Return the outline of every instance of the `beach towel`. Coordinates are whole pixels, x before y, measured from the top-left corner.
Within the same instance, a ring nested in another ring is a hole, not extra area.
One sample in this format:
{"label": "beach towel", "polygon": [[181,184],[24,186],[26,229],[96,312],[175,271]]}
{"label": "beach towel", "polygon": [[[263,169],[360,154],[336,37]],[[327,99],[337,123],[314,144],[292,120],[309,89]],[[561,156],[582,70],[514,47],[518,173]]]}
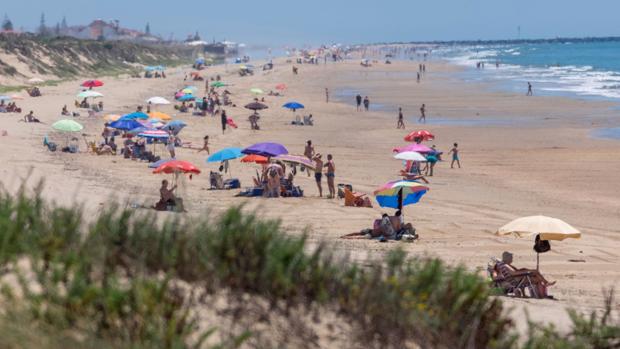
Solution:
{"label": "beach towel", "polygon": [[231,118],[227,118],[227,124],[231,127],[236,128],[234,129],[238,128],[238,127],[235,122]]}

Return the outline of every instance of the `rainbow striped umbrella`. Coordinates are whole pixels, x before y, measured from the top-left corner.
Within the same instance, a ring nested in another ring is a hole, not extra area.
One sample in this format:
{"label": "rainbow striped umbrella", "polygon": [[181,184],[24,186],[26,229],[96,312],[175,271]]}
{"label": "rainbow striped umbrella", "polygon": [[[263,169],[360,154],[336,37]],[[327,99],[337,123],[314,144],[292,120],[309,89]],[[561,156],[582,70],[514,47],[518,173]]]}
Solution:
{"label": "rainbow striped umbrella", "polygon": [[400,209],[404,206],[417,203],[421,198],[430,188],[415,181],[405,180],[395,180],[387,183],[374,191],[375,198],[381,207],[386,207]]}

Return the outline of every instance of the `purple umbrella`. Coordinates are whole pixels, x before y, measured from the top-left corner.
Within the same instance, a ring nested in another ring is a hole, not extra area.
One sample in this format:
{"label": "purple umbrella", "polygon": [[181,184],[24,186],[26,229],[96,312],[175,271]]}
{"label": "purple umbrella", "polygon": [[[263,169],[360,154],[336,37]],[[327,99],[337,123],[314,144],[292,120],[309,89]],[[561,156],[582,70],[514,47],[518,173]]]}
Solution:
{"label": "purple umbrella", "polygon": [[242,153],[250,155],[251,154],[259,155],[267,157],[272,157],[285,154],[288,154],[288,150],[282,145],[278,143],[273,143],[266,142],[262,143],[258,143],[246,148],[242,150]]}

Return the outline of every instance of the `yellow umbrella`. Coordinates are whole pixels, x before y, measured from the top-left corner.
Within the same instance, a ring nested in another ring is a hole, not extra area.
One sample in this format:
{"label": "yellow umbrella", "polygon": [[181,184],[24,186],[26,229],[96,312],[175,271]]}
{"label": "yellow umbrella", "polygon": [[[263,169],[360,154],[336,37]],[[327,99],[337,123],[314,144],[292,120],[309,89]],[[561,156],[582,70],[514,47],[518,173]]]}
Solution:
{"label": "yellow umbrella", "polygon": [[116,121],[121,118],[121,115],[113,114],[109,114],[105,116],[104,115],[104,120],[107,121],[112,122]]}
{"label": "yellow umbrella", "polygon": [[555,240],[560,241],[569,238],[581,238],[581,232],[564,221],[554,218],[543,216],[530,216],[516,219],[498,229],[496,233],[498,235],[513,235],[520,238],[527,238],[539,235],[541,240]]}
{"label": "yellow umbrella", "polygon": [[172,117],[169,115],[162,112],[156,111],[155,111],[148,114],[150,118],[161,119],[159,120],[167,121],[172,120]]}
{"label": "yellow umbrella", "polygon": [[[531,216],[519,218],[512,221],[497,230],[496,234],[501,236],[512,235],[521,238],[531,238],[538,235],[540,240],[550,240],[561,241],[567,238],[575,238],[577,239],[581,237],[581,232],[567,223],[559,219],[540,215],[538,216]],[[539,269],[539,250],[535,248],[537,252],[537,270]],[[546,252],[550,246],[547,244],[547,249],[540,252]]]}

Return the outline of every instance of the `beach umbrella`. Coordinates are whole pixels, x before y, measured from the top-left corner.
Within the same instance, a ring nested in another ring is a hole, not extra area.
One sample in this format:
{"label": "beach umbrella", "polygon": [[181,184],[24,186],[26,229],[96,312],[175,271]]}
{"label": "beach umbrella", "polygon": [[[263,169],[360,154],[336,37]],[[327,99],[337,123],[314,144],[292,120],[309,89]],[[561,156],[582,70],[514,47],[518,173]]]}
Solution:
{"label": "beach umbrella", "polygon": [[196,97],[190,94],[186,94],[182,96],[177,98],[177,101],[183,102],[188,101],[192,101],[196,99]]}
{"label": "beach umbrella", "polygon": [[77,94],[77,97],[80,98],[97,98],[105,96],[102,93],[90,90],[86,90],[88,91],[83,91]]}
{"label": "beach umbrella", "polygon": [[172,117],[170,115],[157,111],[155,111],[148,114],[149,118],[162,120],[163,121],[167,121],[172,120]]}
{"label": "beach umbrella", "polygon": [[113,114],[109,114],[105,116],[104,115],[104,120],[110,122],[116,121],[120,119],[121,117],[121,115]]}
{"label": "beach umbrella", "polygon": [[132,119],[120,119],[118,120],[113,122],[109,124],[109,127],[113,128],[127,131],[138,128],[143,126],[142,124]]}
{"label": "beach umbrella", "polygon": [[250,91],[252,94],[259,95],[264,93],[264,91],[262,89],[258,88],[251,88]]}
{"label": "beach umbrella", "polygon": [[170,135],[168,132],[160,130],[143,130],[145,131],[139,133],[138,135],[139,137],[155,139],[166,139],[170,137]]}
{"label": "beach umbrella", "polygon": [[421,154],[417,152],[409,151],[405,151],[407,152],[402,152],[395,155],[394,158],[399,160],[412,161],[416,161],[423,162],[427,161],[425,157]]}
{"label": "beach umbrella", "polygon": [[211,84],[212,87],[214,87],[218,88],[226,86],[226,84],[220,81],[216,81]]}
{"label": "beach umbrella", "polygon": [[411,144],[406,146],[394,148],[393,151],[394,152],[400,153],[410,151],[417,152],[422,154],[427,153],[431,153],[436,152],[435,150],[427,146],[420,144],[414,143],[416,144]]}
{"label": "beach umbrella", "polygon": [[166,125],[164,123],[159,119],[153,118],[151,118],[145,123],[151,126],[153,128],[158,129]]}
{"label": "beach umbrella", "polygon": [[33,84],[39,84],[45,82],[43,79],[38,78],[34,77],[36,78],[32,78],[28,80],[28,83]]}
{"label": "beach umbrella", "polygon": [[258,143],[244,149],[242,151],[243,154],[251,154],[260,155],[268,157],[273,157],[284,154],[288,154],[288,150],[282,145],[278,143],[265,142],[261,143]]}
{"label": "beach umbrella", "polygon": [[296,164],[301,165],[314,171],[315,170],[315,166],[313,162],[307,157],[302,155],[297,155],[284,154],[274,157],[273,159],[288,163]]}
{"label": "beach umbrella", "polygon": [[289,109],[293,110],[294,111],[298,109],[304,109],[304,105],[300,103],[296,102],[289,102],[285,104],[284,103],[283,107]]}
{"label": "beach umbrella", "polygon": [[404,138],[405,141],[412,142],[416,140],[417,139],[421,139],[424,141],[433,140],[435,137],[432,133],[426,130],[420,130],[418,131],[414,131],[410,133],[406,136]]}
{"label": "beach umbrella", "polygon": [[163,173],[170,174],[175,173],[173,174],[183,173],[200,174],[201,172],[196,166],[191,163],[186,161],[177,160],[173,160],[164,163],[154,170],[153,173],[156,174]]}
{"label": "beach umbrella", "polygon": [[285,90],[287,87],[287,85],[283,83],[282,83],[275,85],[275,89],[281,91]]}
{"label": "beach umbrella", "polygon": [[387,183],[374,191],[375,198],[381,207],[387,207],[401,210],[404,206],[417,203],[421,198],[430,188],[415,181],[405,180],[395,180]]}
{"label": "beach umbrella", "polygon": [[104,84],[102,81],[98,80],[85,80],[81,85],[82,87],[86,87],[90,88],[95,87],[100,87],[104,85]]}
{"label": "beach umbrella", "polygon": [[205,62],[206,62],[204,58],[198,58],[195,60],[195,64],[205,64]]}
{"label": "beach umbrella", "polygon": [[245,106],[246,109],[254,110],[254,111],[266,109],[268,108],[268,106],[259,102],[253,102],[246,105]]}
{"label": "beach umbrella", "polygon": [[64,132],[77,132],[82,130],[83,126],[75,121],[73,120],[67,119],[63,119],[56,122],[51,125],[53,129]]}
{"label": "beach umbrella", "polygon": [[24,97],[18,94],[13,94],[9,96],[11,98],[9,99],[16,100],[24,100]]}
{"label": "beach umbrella", "polygon": [[145,126],[141,126],[134,129],[129,130],[128,133],[135,135],[144,132],[149,131],[154,129],[151,127]]}
{"label": "beach umbrella", "polygon": [[[538,236],[540,240],[550,240],[561,241],[570,238],[580,239],[581,232],[567,223],[559,219],[540,215],[518,218],[508,223],[497,230],[496,235],[504,236],[511,235],[520,238],[530,238]],[[539,254],[537,250],[537,271],[539,268]]]}
{"label": "beach umbrella", "polygon": [[123,115],[121,119],[126,120],[134,120],[138,119],[145,120],[149,118],[149,117],[146,113],[142,112],[134,112],[124,115]]}
{"label": "beach umbrella", "polygon": [[211,155],[207,158],[207,162],[219,162],[236,159],[242,157],[243,153],[241,152],[241,148],[231,147],[229,148],[225,148]]}
{"label": "beach umbrella", "polygon": [[184,122],[180,120],[175,120],[170,122],[166,125],[162,127],[162,130],[166,130],[170,131],[175,135],[177,135],[183,128],[187,126],[188,125]]}
{"label": "beach umbrella", "polygon": [[7,95],[4,95],[0,96],[0,101],[5,101],[12,100],[10,99],[12,98]]}
{"label": "beach umbrella", "polygon": [[241,161],[241,162],[248,163],[254,162],[255,163],[261,164],[265,164],[269,163],[269,159],[267,157],[259,155],[253,154],[249,155],[246,155]]}
{"label": "beach umbrella", "polygon": [[197,92],[198,92],[198,88],[194,86],[187,86],[180,90],[184,93],[189,94],[193,94]]}
{"label": "beach umbrella", "polygon": [[152,97],[147,100],[146,101],[147,104],[156,105],[168,105],[172,103],[166,99],[162,97],[156,96],[157,97]]}

